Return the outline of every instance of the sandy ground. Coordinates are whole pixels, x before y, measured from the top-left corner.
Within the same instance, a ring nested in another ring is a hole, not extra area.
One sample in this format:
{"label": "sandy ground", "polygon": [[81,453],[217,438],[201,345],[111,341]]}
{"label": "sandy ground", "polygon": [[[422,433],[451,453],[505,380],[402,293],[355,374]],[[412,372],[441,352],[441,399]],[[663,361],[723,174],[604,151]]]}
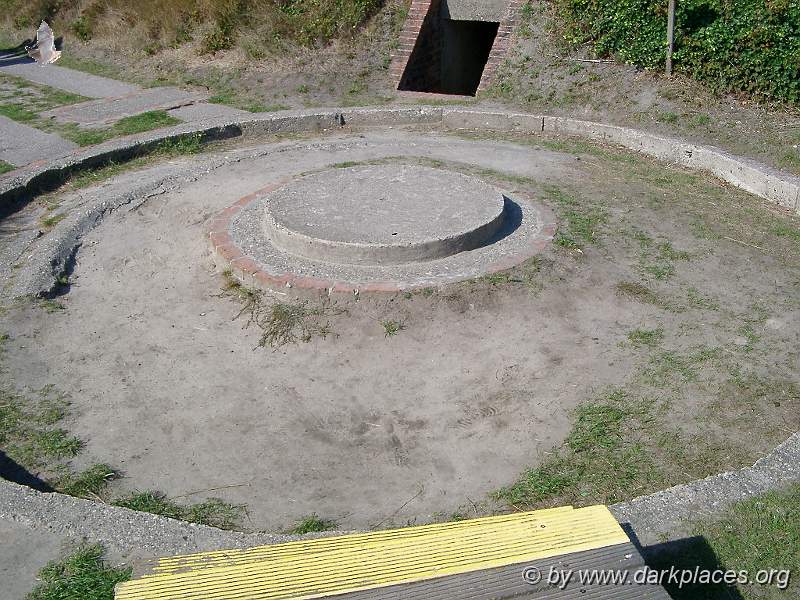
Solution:
{"label": "sandy ground", "polygon": [[[608,386],[628,380],[647,357],[625,345],[626,334],[635,327],[661,325],[667,332],[666,343],[679,350],[710,343],[735,350],[741,343],[737,322],[727,322],[758,299],[768,305],[773,324],[760,324],[759,334],[770,342],[748,361],[779,377],[796,379],[799,273],[795,262],[728,241],[699,239],[686,224],[697,217],[664,204],[675,184],[622,178],[619,164],[508,142],[447,137],[434,133],[396,130],[277,146],[275,152],[218,170],[178,190],[150,199],[137,209],[116,211],[83,240],[63,310],[51,314],[34,307],[19,306],[5,314],[7,372],[18,387],[53,385],[70,395],[75,415],[67,428],[87,442],[76,466],[108,461],[125,473],[115,491],[158,489],[175,498],[196,501],[211,495],[248,506],[248,527],[277,531],[310,512],[337,520],[343,529],[421,522],[485,499],[488,492],[513,481],[525,467],[539,462],[570,431],[573,409]],[[431,296],[336,299],[331,324],[337,335],[272,350],[257,347],[259,332],[236,318],[241,306],[221,294],[222,277],[212,262],[203,232],[205,223],[218,210],[273,181],[338,162],[371,159],[383,156],[427,157],[452,162],[497,181],[486,168],[528,178],[527,189],[559,184],[582,191],[585,201],[605,203],[611,219],[605,243],[587,247],[583,255],[552,249],[538,294],[523,286],[499,287],[483,282],[444,289]],[[659,291],[676,297],[690,288],[713,296],[723,309],[672,312],[620,296],[614,289],[619,281],[641,278],[637,246],[617,230],[631,226],[665,238],[696,258],[677,265],[677,275],[670,283],[651,282]],[[674,415],[702,414],[712,400],[707,389],[675,397]],[[746,460],[767,450],[789,434],[772,429],[755,444],[747,442]],[[761,205],[755,199],[701,179],[695,185],[734,201]],[[717,424],[699,418],[685,424],[688,430],[716,436]],[[379,322],[385,318],[404,322],[405,330],[387,339]],[[777,415],[793,428],[796,404],[785,403]],[[658,168],[655,172],[681,178],[683,172]],[[740,455],[733,451],[727,461],[737,466]],[[665,221],[665,209],[676,217]]]}

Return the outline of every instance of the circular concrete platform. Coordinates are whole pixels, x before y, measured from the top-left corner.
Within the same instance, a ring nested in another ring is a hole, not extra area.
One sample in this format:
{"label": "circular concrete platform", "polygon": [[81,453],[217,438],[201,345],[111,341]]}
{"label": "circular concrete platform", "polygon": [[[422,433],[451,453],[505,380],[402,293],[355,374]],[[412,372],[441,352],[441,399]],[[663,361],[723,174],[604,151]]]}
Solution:
{"label": "circular concrete platform", "polygon": [[513,267],[541,251],[551,241],[556,229],[553,215],[547,209],[518,194],[506,192],[475,177],[445,169],[422,167],[399,160],[390,163],[353,165],[343,168],[329,168],[272,185],[244,198],[220,213],[210,224],[209,237],[220,266],[228,268],[249,285],[265,288],[290,287],[338,292],[389,292],[447,284],[477,277]]}
{"label": "circular concrete platform", "polygon": [[486,243],[503,227],[505,216],[505,201],[500,191],[472,177],[431,168],[409,165],[364,165],[311,174],[290,183],[267,196],[264,221],[266,234],[273,245],[292,254],[311,260],[354,265],[394,265],[435,260],[477,248]]}

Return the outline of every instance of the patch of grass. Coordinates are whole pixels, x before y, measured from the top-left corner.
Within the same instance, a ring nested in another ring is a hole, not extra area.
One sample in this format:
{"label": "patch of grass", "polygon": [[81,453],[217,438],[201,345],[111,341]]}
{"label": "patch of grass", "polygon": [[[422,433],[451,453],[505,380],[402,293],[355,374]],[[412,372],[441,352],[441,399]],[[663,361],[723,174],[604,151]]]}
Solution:
{"label": "patch of grass", "polygon": [[124,118],[116,122],[112,127],[113,134],[122,136],[134,134],[179,124],[180,120],[170,115],[165,110],[155,110]]}
{"label": "patch of grass", "polygon": [[130,580],[132,569],[128,567],[112,567],[103,560],[104,549],[99,545],[81,546],[67,557],[50,563],[40,571],[38,577],[41,582],[28,596],[27,600],[113,600],[115,584]]}
{"label": "patch of grass", "polygon": [[160,142],[150,154],[158,157],[171,157],[196,154],[204,150],[203,136],[199,133],[193,134],[183,135]]}
{"label": "patch of grass", "polygon": [[693,308],[716,311],[720,309],[719,304],[708,296],[703,295],[700,291],[693,287],[689,287],[686,291],[688,305]]}
{"label": "patch of grass", "polygon": [[652,348],[658,346],[664,338],[664,329],[660,327],[658,328],[649,330],[645,329],[635,329],[628,333],[627,336],[628,340],[636,347],[646,346]]}
{"label": "patch of grass", "polygon": [[10,172],[16,169],[16,167],[4,161],[0,160],[0,175]]}
{"label": "patch of grass", "polygon": [[660,122],[669,124],[673,124],[677,123],[679,119],[679,115],[673,112],[668,111],[664,111],[656,115],[656,120]]}
{"label": "patch of grass", "polygon": [[82,446],[82,442],[78,439],[69,435],[67,431],[63,429],[50,429],[43,431],[36,431],[31,434],[30,443],[37,448],[37,452],[46,457],[58,459],[76,457]]}
{"label": "patch of grass", "polygon": [[690,228],[695,237],[706,240],[718,240],[722,238],[722,236],[712,229],[710,225],[701,219],[699,218],[692,221],[690,225]]}
{"label": "patch of grass", "polygon": [[[83,129],[72,123],[59,124],[55,126],[55,131],[62,137],[82,147],[99,144],[111,139],[113,135],[110,129]],[[47,130],[52,128],[45,126],[40,126],[41,129]]]}
{"label": "patch of grass", "polygon": [[97,464],[77,473],[68,464],[81,450],[82,442],[58,426],[69,413],[69,403],[64,395],[59,393],[51,386],[47,386],[35,393],[12,393],[6,390],[0,391],[0,446],[9,458],[30,472],[36,473],[56,490],[66,494],[82,497],[98,496],[116,475],[113,468],[105,464]]}
{"label": "patch of grass", "polygon": [[611,389],[596,401],[582,405],[576,411],[574,425],[563,446],[550,453],[539,466],[525,471],[517,482],[494,493],[492,497],[519,509],[531,508],[546,505],[572,504],[579,505],[596,502],[611,503],[637,495],[642,490],[656,487],[663,482],[665,477],[636,438],[636,433],[649,426],[653,413],[652,403],[632,400],[622,389]]}
{"label": "patch of grass", "polygon": [[42,217],[40,220],[41,225],[45,228],[49,229],[54,227],[60,222],[67,216],[65,213],[57,213],[46,217]]}
{"label": "patch of grass", "polygon": [[578,198],[575,194],[554,186],[544,186],[545,197],[555,205],[561,216],[566,222],[566,228],[559,231],[556,240],[556,244],[568,248],[580,248],[580,242],[592,243],[596,242],[602,225],[607,222],[607,215],[604,210],[590,204],[582,199]]}
{"label": "patch of grass", "polygon": [[674,387],[684,384],[697,381],[700,375],[700,371],[711,362],[719,359],[722,351],[718,348],[700,348],[689,354],[682,354],[672,351],[664,351],[652,356],[647,367],[642,372],[643,381],[652,387],[661,388]]}
{"label": "patch of grass", "polygon": [[289,110],[289,106],[277,103],[271,104],[266,104],[249,96],[241,94],[233,90],[222,90],[210,97],[208,101],[212,103],[226,105],[235,108],[253,113],[272,112],[284,110]]}
{"label": "patch of grass", "polygon": [[[533,292],[538,293],[544,288],[543,273],[553,268],[553,261],[540,256],[536,256],[527,260],[523,263],[509,270],[493,273],[476,278],[471,282],[487,284],[493,287],[499,287],[513,285],[523,285]],[[433,291],[425,292],[430,288],[426,288],[422,291],[424,295],[432,295]]]}
{"label": "patch of grass", "polygon": [[687,261],[691,259],[691,256],[689,252],[674,249],[670,241],[663,241],[657,245],[658,256],[660,259],[670,261]]}
{"label": "patch of grass", "polygon": [[380,322],[384,331],[385,337],[392,337],[396,335],[401,331],[405,329],[405,325],[401,322],[393,320],[384,320]]}
{"label": "patch of grass", "polygon": [[679,587],[674,583],[667,583],[665,587],[674,600],[727,600],[741,595],[745,600],[800,597],[800,580],[789,574],[796,574],[800,568],[800,553],[796,552],[800,544],[800,485],[793,485],[786,489],[772,492],[737,503],[717,517],[695,522],[692,526],[695,543],[687,547],[680,544],[673,553],[668,551],[657,555],[650,566],[655,569],[669,569],[673,567],[681,569],[730,569],[736,571],[747,571],[752,578],[760,571],[775,571],[772,585],[742,585],[737,588],[720,585],[690,584]]}
{"label": "patch of grass", "polygon": [[357,161],[344,161],[342,162],[336,163],[331,166],[334,168],[341,169],[348,168],[360,165],[361,163]]}
{"label": "patch of grass", "polygon": [[67,308],[61,303],[55,300],[49,299],[42,299],[38,301],[38,306],[42,308],[49,313],[54,313],[62,311]]}
{"label": "patch of grass", "polygon": [[121,119],[109,127],[88,129],[79,127],[76,123],[54,123],[48,120],[39,119],[29,124],[43,130],[52,132],[81,146],[86,146],[100,144],[116,137],[136,134],[177,124],[181,121],[169,115],[166,111],[165,110],[150,111]]}
{"label": "patch of grass", "polygon": [[103,129],[84,129],[77,127],[62,127],[59,133],[63,136],[81,146],[97,145],[115,137],[131,135],[182,123],[179,119],[173,117],[163,110],[155,110],[124,118],[117,121],[111,127]]}
{"label": "patch of grass", "polygon": [[117,506],[141,512],[145,512],[175,519],[182,519],[185,511],[184,507],[181,506],[167,498],[165,494],[157,491],[146,491],[142,492],[135,492],[126,497],[116,499],[111,503]]}
{"label": "patch of grass", "polygon": [[664,298],[648,287],[638,282],[622,281],[616,284],[615,289],[618,296],[639,302],[645,304],[650,304],[671,312],[680,312],[683,308]]}
{"label": "patch of grass", "polygon": [[123,81],[128,81],[131,79],[125,77],[126,73],[121,69],[110,64],[104,63],[89,59],[76,57],[74,54],[66,53],[59,59],[59,66],[65,67],[91,74],[118,80]]}
{"label": "patch of grass", "polygon": [[708,114],[704,113],[699,113],[694,115],[689,119],[689,123],[690,127],[702,127],[707,125],[711,123],[711,118]]}
{"label": "patch of grass", "polygon": [[7,104],[5,105],[0,105],[0,115],[4,116],[9,119],[22,123],[28,124],[39,119],[38,114],[28,109],[16,104]]}
{"label": "patch of grass", "polygon": [[89,98],[56,88],[31,82],[23,78],[6,74],[0,74],[0,83],[16,87],[15,93],[8,98],[4,98],[2,104],[19,106],[37,113],[56,107],[88,101]]}
{"label": "patch of grass", "polygon": [[173,139],[165,140],[156,145],[147,155],[136,158],[120,163],[112,161],[100,167],[72,172],[64,185],[72,189],[80,189],[97,184],[129,171],[141,168],[158,160],[199,153],[205,149],[201,134],[191,134]]}
{"label": "patch of grass", "polygon": [[308,301],[275,302],[269,305],[265,300],[263,292],[243,285],[238,281],[229,269],[223,272],[223,294],[233,298],[242,303],[242,308],[236,318],[247,315],[246,327],[254,324],[261,329],[262,334],[259,340],[259,346],[276,348],[301,341],[309,342],[315,337],[325,338],[330,335],[335,335],[325,317],[338,312],[329,304],[325,303],[315,306],[310,306]]}
{"label": "patch of grass", "polygon": [[238,528],[242,517],[245,511],[244,506],[231,504],[216,498],[212,498],[202,502],[189,505],[184,516],[184,520],[193,523],[224,529],[233,529]]}
{"label": "patch of grass", "polygon": [[117,475],[116,471],[110,466],[106,464],[97,464],[77,473],[71,473],[59,479],[56,484],[56,488],[63,493],[78,497],[83,497],[98,496]]}
{"label": "patch of grass", "polygon": [[672,277],[675,272],[675,267],[670,263],[661,263],[659,264],[645,265],[643,268],[644,272],[650,274],[657,280],[666,280]]}
{"label": "patch of grass", "polygon": [[146,512],[179,520],[225,529],[234,529],[238,527],[244,512],[244,507],[240,505],[234,505],[215,498],[212,498],[202,502],[184,506],[175,502],[159,491],[146,491],[142,492],[135,492],[129,496],[113,500],[114,505],[142,512]]}
{"label": "patch of grass", "polygon": [[308,303],[304,301],[296,302],[276,302],[266,310],[266,318],[261,321],[263,333],[259,345],[263,346],[278,347],[301,340],[308,343],[315,334],[325,338],[330,332],[327,326],[318,324],[315,319],[323,314],[322,309],[310,307]]}
{"label": "patch of grass", "polygon": [[68,434],[65,430],[56,426],[66,415],[68,403],[64,396],[55,392],[51,387],[45,387],[34,395],[15,394],[6,390],[0,391],[0,443],[8,457],[29,471],[54,470],[65,459],[70,459],[77,455],[83,443],[77,438]]}
{"label": "patch of grass", "polygon": [[675,274],[676,270],[674,263],[678,261],[688,261],[691,257],[688,252],[675,250],[669,240],[657,243],[643,232],[636,231],[631,235],[640,242],[642,272],[651,276],[657,280],[664,281],[669,279]]}
{"label": "patch of grass", "polygon": [[656,304],[657,296],[651,289],[639,283],[633,282],[627,282],[623,281],[618,283],[616,286],[616,290],[618,295],[636,300],[643,303]]}
{"label": "patch of grass", "polygon": [[794,224],[786,222],[776,222],[771,228],[771,232],[775,235],[781,237],[787,237],[797,242],[800,242],[800,227],[794,225]]}
{"label": "patch of grass", "polygon": [[339,526],[334,520],[319,518],[315,513],[298,520],[292,528],[288,530],[288,534],[301,535],[316,532],[322,532],[334,530]]}
{"label": "patch of grass", "polygon": [[755,327],[762,328],[769,316],[769,312],[761,303],[756,303],[751,306],[751,313],[746,315],[742,318],[743,323],[737,330],[737,334],[745,339],[747,343],[741,348],[748,353],[753,350],[755,345],[760,341],[761,337],[756,331]]}

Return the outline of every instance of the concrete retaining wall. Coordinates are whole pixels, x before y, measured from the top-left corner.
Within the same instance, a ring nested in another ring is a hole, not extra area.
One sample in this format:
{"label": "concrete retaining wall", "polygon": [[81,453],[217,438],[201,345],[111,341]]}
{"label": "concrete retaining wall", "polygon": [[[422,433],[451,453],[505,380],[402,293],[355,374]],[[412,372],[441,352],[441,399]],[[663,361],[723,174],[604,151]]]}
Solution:
{"label": "concrete retaining wall", "polygon": [[800,177],[777,170],[753,160],[732,155],[716,147],[696,144],[629,128],[567,118],[494,111],[419,106],[415,107],[367,108],[296,111],[258,114],[243,120],[219,119],[187,124],[114,140],[91,148],[78,150],[64,158],[33,164],[0,177],[0,214],[9,210],[17,202],[26,202],[43,190],[52,189],[64,181],[71,172],[97,167],[110,161],[120,162],[146,153],[165,140],[173,140],[192,135],[199,135],[204,140],[257,136],[276,133],[325,131],[344,127],[387,126],[414,124],[441,124],[447,128],[505,132],[533,135],[568,135],[624,147],[664,161],[709,173],[725,181],[792,211],[800,215]]}

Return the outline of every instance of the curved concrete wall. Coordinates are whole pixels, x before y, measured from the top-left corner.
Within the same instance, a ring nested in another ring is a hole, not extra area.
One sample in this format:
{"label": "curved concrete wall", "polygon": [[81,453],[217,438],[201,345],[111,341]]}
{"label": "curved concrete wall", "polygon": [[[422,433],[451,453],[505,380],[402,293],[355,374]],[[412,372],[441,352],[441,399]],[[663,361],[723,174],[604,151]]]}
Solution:
{"label": "curved concrete wall", "polygon": [[29,201],[39,191],[57,186],[74,171],[97,167],[110,161],[122,161],[147,153],[164,141],[195,135],[207,140],[255,136],[286,132],[305,132],[326,131],[345,127],[382,126],[387,127],[406,124],[443,124],[446,128],[509,132],[532,135],[552,134],[574,136],[625,147],[664,161],[709,173],[724,181],[800,214],[800,177],[780,171],[750,159],[735,156],[715,147],[691,143],[630,128],[568,118],[505,112],[421,106],[417,107],[330,109],[257,114],[244,120],[217,119],[183,125],[118,139],[87,149],[78,150],[64,158],[33,164],[0,177],[0,212],[8,210],[11,203]]}

